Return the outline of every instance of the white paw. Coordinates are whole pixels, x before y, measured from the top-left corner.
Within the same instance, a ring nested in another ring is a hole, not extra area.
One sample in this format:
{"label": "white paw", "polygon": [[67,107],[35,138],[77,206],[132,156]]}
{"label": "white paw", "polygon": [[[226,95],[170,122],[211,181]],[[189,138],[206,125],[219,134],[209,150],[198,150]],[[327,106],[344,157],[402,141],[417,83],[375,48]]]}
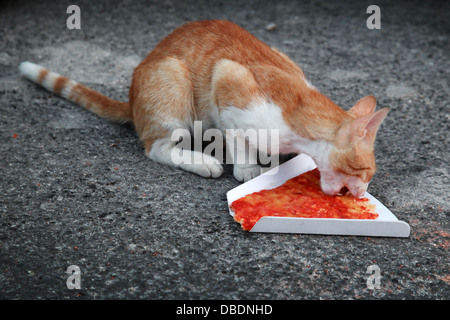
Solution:
{"label": "white paw", "polygon": [[169,142],[165,139],[160,139],[154,143],[148,155],[150,159],[160,163],[171,165],[185,170],[199,175],[203,177],[207,177],[218,178],[223,172],[223,167],[217,159],[201,152],[188,150],[182,150],[172,147],[170,140]]}
{"label": "white paw", "polygon": [[202,154],[203,160],[199,161],[189,164],[183,163],[179,165],[182,169],[198,174],[203,177],[210,178],[217,178],[221,176],[224,170],[222,166],[218,160],[206,154]]}
{"label": "white paw", "polygon": [[233,173],[236,180],[246,182],[260,175],[261,173],[261,168],[259,165],[255,164],[240,165],[236,164],[237,165],[234,165]]}

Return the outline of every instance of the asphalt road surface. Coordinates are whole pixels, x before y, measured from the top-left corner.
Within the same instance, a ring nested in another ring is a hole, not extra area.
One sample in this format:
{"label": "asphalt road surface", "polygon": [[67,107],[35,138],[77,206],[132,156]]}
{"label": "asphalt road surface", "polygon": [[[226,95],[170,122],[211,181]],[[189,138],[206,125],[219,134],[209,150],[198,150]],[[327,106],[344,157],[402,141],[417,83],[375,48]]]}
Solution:
{"label": "asphalt road surface", "polygon": [[[373,2],[351,1],[90,1],[3,1],[0,10],[0,299],[434,299],[450,299],[449,234],[449,105],[450,1],[379,1],[381,29],[368,29],[366,8]],[[392,109],[378,133],[376,148],[377,172],[367,190],[412,228],[409,238],[397,238],[288,234],[245,233],[227,212],[226,192],[240,184],[232,177],[232,167],[228,164],[221,179],[207,179],[147,160],[132,126],[111,123],[21,78],[18,72],[18,63],[28,60],[45,66],[118,100],[126,100],[133,69],[160,40],[183,23],[204,19],[228,19],[240,25],[270,45],[286,53],[302,67],[310,82],[344,109],[348,109],[362,96],[373,94],[378,98],[378,106]],[[80,7],[80,29],[68,29],[66,8],[73,3]],[[79,266],[81,289],[67,287],[68,266]],[[375,265],[380,270],[379,288],[368,285],[369,267]]]}

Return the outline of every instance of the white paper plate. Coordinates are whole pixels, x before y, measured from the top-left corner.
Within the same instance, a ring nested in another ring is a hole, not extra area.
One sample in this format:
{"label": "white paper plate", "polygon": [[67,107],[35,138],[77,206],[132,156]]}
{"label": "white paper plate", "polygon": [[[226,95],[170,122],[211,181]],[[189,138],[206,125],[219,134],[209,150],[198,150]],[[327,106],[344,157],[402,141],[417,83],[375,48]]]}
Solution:
{"label": "white paper plate", "polygon": [[[375,204],[376,208],[376,212],[379,216],[375,219],[348,219],[314,218],[278,217],[270,216],[262,217],[253,227],[249,232],[292,233],[317,234],[342,235],[369,236],[394,237],[408,237],[410,233],[410,227],[406,222],[398,220],[393,213],[374,197],[366,192],[364,196],[370,200],[370,203]],[[301,154],[269,171],[231,190],[227,194],[228,206],[234,201],[248,194],[265,189],[271,189],[279,186],[288,180],[310,170],[314,169],[316,166],[313,160],[305,154]],[[234,217],[234,212],[230,209],[230,214]]]}

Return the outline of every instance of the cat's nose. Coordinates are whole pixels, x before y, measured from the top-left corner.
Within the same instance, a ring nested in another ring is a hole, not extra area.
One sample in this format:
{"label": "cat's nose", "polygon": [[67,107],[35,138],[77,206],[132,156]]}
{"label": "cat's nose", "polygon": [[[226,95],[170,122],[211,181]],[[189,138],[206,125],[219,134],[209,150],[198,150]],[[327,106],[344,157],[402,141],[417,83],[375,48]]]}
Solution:
{"label": "cat's nose", "polygon": [[362,198],[364,196],[365,192],[365,188],[358,188],[355,190],[351,190],[351,194],[356,197],[358,198]]}
{"label": "cat's nose", "polygon": [[368,186],[368,182],[366,183],[362,181],[358,178],[354,177],[349,179],[349,180],[344,182],[349,191],[352,196],[359,198],[363,197],[366,191]]}

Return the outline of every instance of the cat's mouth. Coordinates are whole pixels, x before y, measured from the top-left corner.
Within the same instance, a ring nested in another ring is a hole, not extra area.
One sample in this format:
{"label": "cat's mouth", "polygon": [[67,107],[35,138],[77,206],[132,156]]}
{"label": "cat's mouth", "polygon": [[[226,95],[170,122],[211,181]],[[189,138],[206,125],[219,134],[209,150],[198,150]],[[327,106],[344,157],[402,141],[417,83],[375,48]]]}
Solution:
{"label": "cat's mouth", "polygon": [[360,198],[364,196],[365,190],[361,188],[356,188],[356,190],[352,190],[347,187],[348,186],[344,186],[342,187],[336,191],[332,192],[324,192],[331,195],[338,196],[350,195],[354,197]]}
{"label": "cat's mouth", "polygon": [[338,195],[345,195],[351,191],[345,186],[344,187],[343,186],[337,194]]}

